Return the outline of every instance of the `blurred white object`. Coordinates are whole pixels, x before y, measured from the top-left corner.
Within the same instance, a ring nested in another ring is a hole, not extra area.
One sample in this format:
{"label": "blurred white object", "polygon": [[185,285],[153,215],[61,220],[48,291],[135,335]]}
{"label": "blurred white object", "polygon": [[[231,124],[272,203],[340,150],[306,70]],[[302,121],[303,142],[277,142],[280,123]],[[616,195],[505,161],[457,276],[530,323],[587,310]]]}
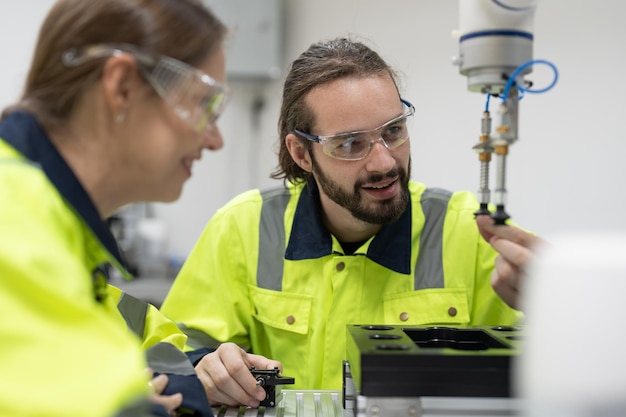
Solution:
{"label": "blurred white object", "polygon": [[522,295],[523,309],[526,314],[526,339],[523,353],[515,365],[515,381],[519,395],[526,400],[528,407],[525,415],[535,417],[626,416],[626,332],[624,328],[624,307],[626,303],[626,231],[620,232],[589,232],[562,234],[546,238],[550,245],[541,250],[529,270],[529,278]]}
{"label": "blurred white object", "polygon": [[137,259],[138,273],[140,277],[160,278],[167,276],[167,232],[165,223],[161,219],[155,218],[142,218],[138,221],[137,232],[139,239],[139,245]]}

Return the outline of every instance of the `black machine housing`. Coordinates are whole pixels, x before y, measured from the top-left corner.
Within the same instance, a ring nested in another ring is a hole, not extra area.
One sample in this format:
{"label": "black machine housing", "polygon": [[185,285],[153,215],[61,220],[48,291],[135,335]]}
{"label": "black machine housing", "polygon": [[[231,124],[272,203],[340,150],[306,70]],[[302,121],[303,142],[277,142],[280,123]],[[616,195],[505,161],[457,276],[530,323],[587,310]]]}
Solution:
{"label": "black machine housing", "polygon": [[523,338],[523,329],[519,327],[456,327],[422,326],[360,325],[347,325],[347,359],[344,363],[344,403],[357,395],[372,397],[422,397],[426,396],[465,397],[512,397],[510,370],[512,359],[520,353],[520,345]]}

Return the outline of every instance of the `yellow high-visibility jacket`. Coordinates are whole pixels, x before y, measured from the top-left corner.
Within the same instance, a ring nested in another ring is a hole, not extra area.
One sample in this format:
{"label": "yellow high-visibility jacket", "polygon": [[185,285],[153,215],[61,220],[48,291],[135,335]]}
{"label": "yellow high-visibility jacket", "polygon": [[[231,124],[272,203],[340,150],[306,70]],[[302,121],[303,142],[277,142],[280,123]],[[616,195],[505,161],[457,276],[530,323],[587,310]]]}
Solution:
{"label": "yellow high-visibility jacket", "polygon": [[508,307],[494,292],[489,282],[497,253],[479,234],[473,214],[479,206],[473,194],[466,192],[450,193],[410,181],[410,204],[399,220],[384,227],[351,255],[345,255],[341,245],[322,224],[318,191],[314,182],[293,186],[265,192],[254,190],[241,194],[219,210],[207,225],[175,281],[161,308],[164,314],[178,323],[188,336],[188,349],[215,347],[222,342],[233,342],[250,351],[283,362],[283,375],[295,377],[295,389],[342,389],[342,361],[346,356],[346,328],[347,324],[462,325],[514,325],[522,314]]}
{"label": "yellow high-visibility jacket", "polygon": [[120,258],[114,241],[83,188],[33,117],[23,113],[15,113],[0,123],[0,415],[15,417],[38,416],[81,417],[146,416],[149,410],[145,354],[137,337],[130,332],[118,310],[116,301],[108,295],[103,265],[111,262],[119,267]]}
{"label": "yellow high-visibility jacket", "polygon": [[168,385],[162,393],[164,395],[171,395],[179,392],[183,394],[183,402],[177,410],[177,416],[214,417],[205,390],[197,376],[191,361],[183,351],[187,338],[185,334],[170,320],[165,317],[155,306],[128,294],[113,285],[108,285],[108,295],[117,305],[119,312],[124,319],[129,329],[141,339],[142,347],[146,354],[148,365],[155,373],[168,375]]}

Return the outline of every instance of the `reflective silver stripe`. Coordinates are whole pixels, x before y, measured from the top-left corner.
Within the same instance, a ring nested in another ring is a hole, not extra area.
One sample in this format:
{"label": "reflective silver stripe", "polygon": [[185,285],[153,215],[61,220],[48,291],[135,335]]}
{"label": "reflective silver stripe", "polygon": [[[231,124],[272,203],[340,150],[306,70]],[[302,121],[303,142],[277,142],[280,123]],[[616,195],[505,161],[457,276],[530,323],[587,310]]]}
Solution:
{"label": "reflective silver stripe", "polygon": [[421,197],[421,206],[425,217],[425,221],[420,240],[420,245],[418,258],[415,265],[414,282],[414,290],[429,288],[443,288],[445,284],[443,270],[443,226],[447,209],[448,203],[451,197],[452,193],[446,190],[434,188],[425,190]]}
{"label": "reflective silver stripe", "polygon": [[146,352],[148,366],[155,372],[182,375],[195,375],[195,371],[194,368],[186,354],[170,343],[165,342],[161,342],[149,348]]}
{"label": "reflective silver stripe", "polygon": [[284,219],[285,211],[290,199],[290,193],[288,189],[283,188],[279,189],[267,191],[261,193],[263,200],[261,212],[259,232],[259,247],[257,267],[257,287],[278,291],[282,291],[282,282],[285,247],[285,234]]}
{"label": "reflective silver stripe", "polygon": [[[186,345],[194,349],[209,348],[216,348],[222,343],[209,335],[200,330],[193,328],[189,328],[183,323],[177,323],[177,325],[181,331],[183,331],[188,337]],[[241,348],[249,352],[250,346],[240,345]]]}
{"label": "reflective silver stripe", "polygon": [[[148,365],[156,372],[183,375],[193,375],[195,372],[193,367],[186,354],[171,344],[166,342],[161,342],[149,348],[146,352]],[[129,328],[143,340],[145,330],[145,325],[149,304],[128,294],[123,293],[118,304],[118,309],[125,320]]]}
{"label": "reflective silver stripe", "polygon": [[149,305],[147,302],[138,299],[128,294],[123,293],[118,303],[118,309],[125,320],[129,328],[142,339],[143,339],[145,327],[145,322]]}
{"label": "reflective silver stripe", "polygon": [[[263,200],[260,223],[259,240],[259,253],[257,269],[257,287],[281,291],[285,245],[284,213],[290,197],[289,191],[284,189],[262,192]],[[443,273],[443,226],[448,204],[452,193],[446,190],[434,188],[429,188],[422,193],[421,204],[425,217],[425,223],[420,239],[420,253],[415,265],[414,282],[415,290],[427,288],[443,288],[445,284]]]}

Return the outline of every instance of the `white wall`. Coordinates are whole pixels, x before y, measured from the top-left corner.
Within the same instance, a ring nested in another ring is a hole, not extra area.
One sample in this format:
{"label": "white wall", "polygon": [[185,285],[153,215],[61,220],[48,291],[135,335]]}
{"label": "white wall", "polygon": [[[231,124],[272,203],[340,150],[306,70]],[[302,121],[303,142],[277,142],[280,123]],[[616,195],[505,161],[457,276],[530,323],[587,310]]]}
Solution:
{"label": "white wall", "polygon": [[[626,26],[623,22],[626,4],[619,0],[544,0],[539,2],[535,20],[534,57],[552,61],[560,70],[560,78],[555,88],[544,94],[528,94],[520,104],[520,141],[512,146],[508,161],[507,186],[509,193],[508,210],[516,222],[543,235],[567,229],[625,228],[626,218],[620,211],[626,200],[617,186],[626,176],[624,128],[626,85],[621,79],[626,63],[623,41],[626,37]],[[372,46],[404,76],[403,86],[404,96],[415,104],[417,110],[412,137],[413,178],[432,186],[475,191],[478,186],[478,162],[472,147],[477,141],[485,97],[466,91],[466,80],[450,62],[458,47],[450,32],[457,27],[457,0],[286,0],[285,65],[316,40],[343,35],[358,36]],[[244,189],[278,185],[267,176],[277,161],[274,152],[281,86],[280,80],[266,85],[234,84],[235,95],[220,124],[226,139],[226,147],[218,153],[206,153],[177,203],[157,205],[157,212],[167,223],[170,234],[170,251],[181,259],[187,255],[206,222],[219,206]],[[27,67],[36,29],[51,0],[30,0],[26,2],[3,2],[5,21],[1,29],[0,48],[4,53],[0,81],[0,106],[9,103],[20,90],[16,88]],[[539,86],[549,83],[549,72],[538,69],[530,78]],[[251,114],[252,102],[260,98],[266,103],[258,120]]]}
{"label": "white wall", "polygon": [[15,101],[20,95],[33,51],[40,24],[53,3],[53,0],[29,0],[24,2],[16,2],[4,1],[0,3],[0,11],[3,21],[0,27],[0,50],[1,56],[0,65],[0,108]]}

